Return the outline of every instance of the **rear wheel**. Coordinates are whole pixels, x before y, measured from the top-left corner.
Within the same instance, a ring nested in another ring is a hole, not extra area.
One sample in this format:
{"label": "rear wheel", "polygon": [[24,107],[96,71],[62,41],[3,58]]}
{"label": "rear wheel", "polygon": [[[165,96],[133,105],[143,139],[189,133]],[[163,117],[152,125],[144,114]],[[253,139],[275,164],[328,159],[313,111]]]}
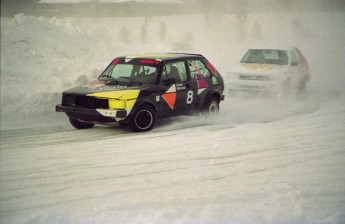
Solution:
{"label": "rear wheel", "polygon": [[209,115],[217,115],[219,111],[219,102],[217,98],[215,97],[211,97],[205,104],[203,111],[204,114]]}
{"label": "rear wheel", "polygon": [[71,118],[69,118],[69,120],[72,126],[77,129],[86,129],[91,128],[95,125],[94,123],[90,123],[82,122],[77,119]]}
{"label": "rear wheel", "polygon": [[304,93],[305,92],[306,82],[305,81],[301,82],[298,86],[298,88],[297,88],[299,93]]}
{"label": "rear wheel", "polygon": [[151,106],[147,105],[142,105],[137,109],[130,120],[130,126],[133,131],[139,132],[143,132],[148,131],[152,129],[155,123],[156,119],[156,115],[155,111]]}

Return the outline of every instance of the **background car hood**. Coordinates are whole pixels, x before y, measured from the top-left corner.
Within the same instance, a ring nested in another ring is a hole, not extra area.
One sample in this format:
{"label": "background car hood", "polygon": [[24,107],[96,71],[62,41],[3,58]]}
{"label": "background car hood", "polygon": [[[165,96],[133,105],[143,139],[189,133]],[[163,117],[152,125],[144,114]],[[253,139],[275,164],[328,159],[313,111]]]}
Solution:
{"label": "background car hood", "polygon": [[284,73],[288,70],[289,66],[288,65],[284,65],[264,64],[258,64],[246,63],[242,63],[240,64],[232,70],[232,73],[249,74],[259,74],[257,75],[264,74],[279,74]]}
{"label": "background car hood", "polygon": [[111,84],[110,85],[108,81],[97,81],[86,84],[78,86],[68,90],[64,93],[70,94],[83,95],[92,96],[100,98],[110,98],[119,99],[124,98],[128,99],[128,97],[131,98],[136,98],[141,90],[145,89],[149,87],[148,85],[133,86],[119,85],[115,84]]}

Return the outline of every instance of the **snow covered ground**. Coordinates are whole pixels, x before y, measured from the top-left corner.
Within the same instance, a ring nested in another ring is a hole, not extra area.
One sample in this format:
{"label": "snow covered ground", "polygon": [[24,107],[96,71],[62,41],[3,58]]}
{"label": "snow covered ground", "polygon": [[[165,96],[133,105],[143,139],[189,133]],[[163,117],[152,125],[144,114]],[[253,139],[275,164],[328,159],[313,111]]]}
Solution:
{"label": "snow covered ground", "polygon": [[[99,19],[30,17],[20,14],[13,18],[1,18],[1,134],[0,167],[0,223],[345,223],[345,72],[345,15],[341,13],[298,13],[293,14],[249,14],[247,23],[239,24],[235,15],[217,16],[209,23],[201,23],[205,18],[201,15],[176,17],[128,18],[107,18]],[[220,118],[205,121],[198,117],[182,117],[158,121],[157,127],[148,133],[134,134],[119,126],[112,127],[98,126],[89,130],[75,130],[68,124],[65,114],[54,113],[54,106],[59,103],[62,91],[75,85],[96,78],[101,70],[116,56],[139,52],[163,52],[181,50],[176,48],[180,42],[191,43],[195,51],[205,54],[225,76],[247,48],[254,45],[297,45],[309,60],[312,78],[305,95],[281,99],[249,98],[227,98],[221,105]],[[252,34],[255,21],[260,21],[262,39],[254,38]],[[126,42],[120,34],[124,26],[128,27],[130,42]],[[295,19],[301,21],[303,32],[294,30],[291,25]],[[166,37],[162,41],[159,30],[162,23],[167,27]],[[146,40],[141,39],[141,31],[144,24],[149,32]],[[183,21],[188,21],[183,32],[180,27]],[[240,31],[239,25],[246,26],[246,32]]]}

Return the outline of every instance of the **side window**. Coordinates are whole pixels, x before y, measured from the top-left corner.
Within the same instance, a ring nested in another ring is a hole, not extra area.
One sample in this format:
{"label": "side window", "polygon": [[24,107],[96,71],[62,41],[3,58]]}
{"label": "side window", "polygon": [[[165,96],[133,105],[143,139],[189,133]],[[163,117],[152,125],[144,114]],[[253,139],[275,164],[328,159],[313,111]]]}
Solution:
{"label": "side window", "polygon": [[293,51],[291,51],[291,65],[294,65],[292,66],[296,65],[300,64],[298,63],[298,59],[296,53]]}
{"label": "side window", "polygon": [[176,79],[176,82],[179,83],[187,81],[188,79],[186,67],[184,61],[179,61],[177,62],[168,63],[164,66],[162,74],[162,80],[167,79],[167,78],[170,79],[171,78]]}
{"label": "side window", "polygon": [[201,78],[209,78],[211,77],[211,73],[210,72],[203,62],[199,60],[188,60],[188,66],[191,73],[191,77],[195,79],[197,75],[201,76]]}
{"label": "side window", "polygon": [[306,60],[304,56],[298,48],[296,48],[296,52],[298,55],[300,59],[301,63],[306,63]]}

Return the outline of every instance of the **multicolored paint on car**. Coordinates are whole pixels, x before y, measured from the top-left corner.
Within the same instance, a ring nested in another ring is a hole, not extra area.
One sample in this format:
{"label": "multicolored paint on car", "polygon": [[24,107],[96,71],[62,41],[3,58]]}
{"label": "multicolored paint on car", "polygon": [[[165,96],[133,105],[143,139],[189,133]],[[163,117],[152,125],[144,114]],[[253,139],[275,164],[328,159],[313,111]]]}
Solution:
{"label": "multicolored paint on car", "polygon": [[[134,131],[146,131],[151,129],[155,122],[156,118],[163,118],[203,111],[211,111],[219,109],[219,102],[224,99],[223,91],[224,86],[222,77],[209,61],[201,55],[195,54],[180,54],[172,53],[170,54],[141,54],[115,58],[100,76],[97,81],[82,85],[66,91],[63,93],[62,104],[56,106],[56,111],[61,112],[65,112],[68,116],[73,126],[77,128],[87,128],[91,127],[96,123],[103,123],[120,122],[120,124],[129,124]],[[212,100],[213,109],[207,108]]]}

